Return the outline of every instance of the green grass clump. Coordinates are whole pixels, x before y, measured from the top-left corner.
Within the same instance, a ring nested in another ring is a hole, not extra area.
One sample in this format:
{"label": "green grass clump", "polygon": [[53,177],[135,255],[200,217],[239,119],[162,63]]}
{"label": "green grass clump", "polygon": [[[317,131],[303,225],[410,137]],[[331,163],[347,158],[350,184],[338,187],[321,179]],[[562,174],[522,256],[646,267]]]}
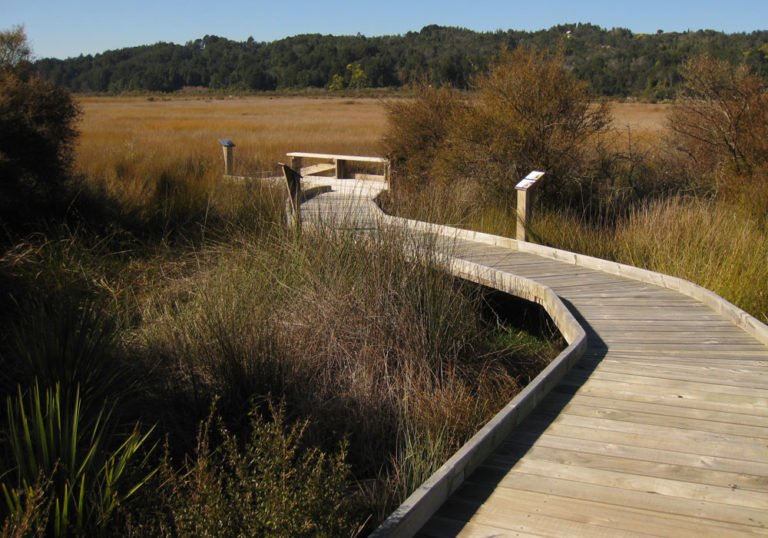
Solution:
{"label": "green grass clump", "polygon": [[31,524],[54,536],[79,535],[104,532],[115,510],[141,488],[156,471],[149,469],[136,476],[139,469],[146,467],[147,452],[142,450],[151,432],[142,433],[138,425],[126,436],[115,436],[112,409],[103,404],[97,412],[84,409],[79,391],[64,393],[59,385],[41,390],[36,382],[25,397],[20,386],[17,397],[7,399],[8,425],[8,441],[13,455],[15,479],[0,484],[10,521],[23,522],[27,506],[37,487],[41,488],[48,504],[48,510],[37,511]]}

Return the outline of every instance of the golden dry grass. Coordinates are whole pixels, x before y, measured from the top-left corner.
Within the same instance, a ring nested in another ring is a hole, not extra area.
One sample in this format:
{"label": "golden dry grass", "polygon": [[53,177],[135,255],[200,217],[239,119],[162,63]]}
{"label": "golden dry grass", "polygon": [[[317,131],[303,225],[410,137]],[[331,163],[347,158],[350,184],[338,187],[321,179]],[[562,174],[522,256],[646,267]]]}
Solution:
{"label": "golden dry grass", "polygon": [[666,118],[671,106],[670,104],[622,102],[623,103],[613,103],[611,108],[614,116],[613,128],[620,130],[624,130],[629,126],[633,131],[637,131],[645,133],[657,133],[665,128]]}
{"label": "golden dry grass", "polygon": [[380,153],[379,141],[385,125],[385,112],[382,100],[367,98],[246,97],[240,98],[185,100],[179,99],[117,98],[88,97],[79,99],[84,112],[77,156],[78,171],[89,175],[104,176],[105,169],[131,156],[140,156],[145,159],[173,161],[183,157],[199,157],[211,162],[221,163],[221,148],[217,139],[228,138],[236,143],[236,173],[245,174],[273,168],[276,162],[285,159],[285,152],[298,151],[376,155]]}
{"label": "golden dry grass", "polygon": [[[221,163],[221,150],[217,140],[221,138],[231,138],[237,146],[236,152],[237,172],[244,174],[271,168],[290,151],[378,155],[382,152],[380,141],[386,126],[385,100],[370,98],[242,97],[218,99],[149,99],[145,97],[82,97],[79,101],[84,110],[77,156],[78,170],[89,175],[103,175],[104,166],[134,155],[153,160],[162,157],[196,156]],[[668,104],[613,103],[614,127],[619,137],[626,137],[627,126],[631,129],[633,137],[656,136],[664,127]]]}

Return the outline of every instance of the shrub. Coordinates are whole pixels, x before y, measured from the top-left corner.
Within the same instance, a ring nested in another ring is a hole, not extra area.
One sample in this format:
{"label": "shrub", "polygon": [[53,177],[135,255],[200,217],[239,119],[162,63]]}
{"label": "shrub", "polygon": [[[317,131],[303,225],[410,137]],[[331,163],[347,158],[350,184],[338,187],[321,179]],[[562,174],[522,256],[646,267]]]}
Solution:
{"label": "shrub", "polygon": [[736,190],[727,183],[741,182],[745,176],[750,177],[768,162],[768,92],[764,81],[753,75],[745,64],[735,65],[703,54],[688,61],[682,71],[686,80],[669,117],[669,125],[674,137],[675,147],[688,158],[688,173],[695,186],[704,191],[721,192],[725,189]]}
{"label": "shrub", "polygon": [[11,230],[28,224],[33,220],[46,217],[51,205],[61,201],[58,197],[63,191],[63,183],[72,163],[72,147],[77,133],[74,124],[80,113],[68,91],[30,72],[29,65],[29,50],[22,28],[0,33],[0,150],[0,217]]}
{"label": "shrub", "polygon": [[345,462],[346,450],[344,444],[331,454],[305,446],[303,438],[307,422],[287,425],[283,405],[270,408],[269,419],[262,418],[258,410],[252,411],[249,434],[241,441],[211,414],[200,430],[196,453],[181,471],[174,471],[167,460],[160,478],[164,481],[166,494],[161,502],[162,513],[155,529],[143,529],[146,534],[182,536],[339,536],[355,534],[359,522],[355,522],[349,507],[352,489],[350,467]]}
{"label": "shrub", "polygon": [[580,195],[588,175],[597,136],[605,131],[611,120],[606,103],[593,103],[586,84],[566,71],[560,57],[520,47],[512,51],[504,50],[492,61],[489,71],[476,79],[477,93],[471,108],[453,124],[446,149],[440,156],[445,176],[459,174],[473,178],[485,186],[486,195],[503,203],[513,200],[514,185],[532,169],[547,171],[547,179],[540,187],[545,197],[560,203],[572,204]]}
{"label": "shrub", "polygon": [[401,191],[411,192],[422,189],[428,185],[431,178],[436,157],[443,147],[456,115],[463,113],[467,106],[458,92],[446,86],[435,88],[425,82],[420,82],[415,86],[416,96],[413,100],[394,100],[387,103],[387,129],[383,138],[384,148],[391,161],[395,196]]}
{"label": "shrub", "polygon": [[[605,133],[611,120],[607,104],[594,102],[585,83],[577,79],[565,69],[559,56],[520,47],[512,51],[502,50],[492,62],[489,71],[475,79],[477,91],[465,100],[448,88],[434,89],[425,85],[418,87],[416,100],[389,105],[388,130],[383,140],[395,162],[394,202],[398,203],[400,193],[415,185],[438,181],[459,190],[473,192],[477,198],[473,200],[464,199],[466,204],[507,207],[514,203],[514,185],[532,169],[547,171],[547,179],[539,186],[542,201],[551,205],[568,206],[595,212],[616,204],[613,197],[608,204],[600,202],[599,197],[606,196],[617,175],[631,175],[634,164],[621,168],[601,144],[601,135]],[[631,178],[624,183],[632,187]]]}

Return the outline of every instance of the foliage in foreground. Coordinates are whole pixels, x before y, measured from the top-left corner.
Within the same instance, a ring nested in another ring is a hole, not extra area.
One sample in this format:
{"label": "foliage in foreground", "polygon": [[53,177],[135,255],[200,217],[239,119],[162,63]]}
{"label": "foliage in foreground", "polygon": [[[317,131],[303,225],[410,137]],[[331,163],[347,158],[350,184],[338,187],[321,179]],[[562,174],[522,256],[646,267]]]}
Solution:
{"label": "foliage in foreground", "polygon": [[[142,449],[151,432],[141,433],[138,424],[129,435],[120,435],[115,449],[115,425],[112,419],[112,409],[103,404],[97,412],[84,407],[78,390],[73,394],[62,391],[59,385],[41,390],[35,383],[26,397],[19,386],[17,398],[7,400],[8,422],[8,440],[13,455],[15,480],[0,485],[8,513],[8,524],[19,527],[25,524],[40,529],[52,536],[79,535],[105,532],[114,512],[131,497],[151,478],[156,470],[146,470],[147,457],[151,450],[142,457]],[[47,510],[37,506],[30,515],[32,520],[24,523],[28,507],[36,504],[38,495],[48,504]]]}
{"label": "foliage in foreground", "polygon": [[[249,431],[238,437],[222,423],[220,417],[213,412],[200,427],[196,449],[180,468],[176,468],[168,456],[164,460],[156,481],[161,485],[156,500],[151,494],[142,500],[148,513],[136,515],[131,530],[133,534],[160,536],[340,536],[357,534],[356,514],[351,492],[354,485],[344,443],[331,453],[325,453],[315,448],[306,448],[303,438],[308,422],[287,424],[284,405],[270,406],[265,410],[256,405],[250,413]],[[149,505],[155,500],[158,506]]]}

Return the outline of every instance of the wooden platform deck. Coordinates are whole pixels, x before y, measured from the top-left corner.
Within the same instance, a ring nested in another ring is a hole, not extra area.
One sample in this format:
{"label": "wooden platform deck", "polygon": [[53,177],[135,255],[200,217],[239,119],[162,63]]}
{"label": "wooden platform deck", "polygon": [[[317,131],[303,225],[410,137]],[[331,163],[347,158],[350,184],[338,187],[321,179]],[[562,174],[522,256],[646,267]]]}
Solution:
{"label": "wooden platform deck", "polygon": [[[581,360],[532,412],[452,495],[417,534],[424,537],[465,536],[731,536],[768,534],[768,347],[727,318],[697,300],[665,288],[512,249],[443,236],[437,242],[452,257],[532,279],[553,289],[586,330],[589,346]],[[353,196],[318,196],[314,205],[301,209],[307,222],[322,214],[327,217],[340,202],[354,205]],[[375,211],[362,198],[356,210],[346,209],[368,227],[376,225]]]}

